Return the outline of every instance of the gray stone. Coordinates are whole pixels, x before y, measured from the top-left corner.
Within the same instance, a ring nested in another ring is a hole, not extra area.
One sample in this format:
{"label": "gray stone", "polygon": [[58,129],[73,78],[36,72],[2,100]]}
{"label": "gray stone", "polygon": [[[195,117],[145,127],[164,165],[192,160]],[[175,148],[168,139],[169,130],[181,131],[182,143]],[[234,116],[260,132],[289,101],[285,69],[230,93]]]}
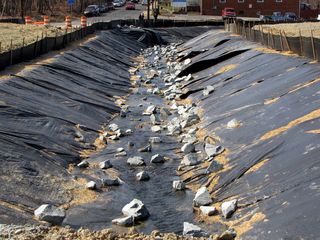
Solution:
{"label": "gray stone", "polygon": [[42,205],[34,211],[35,218],[41,221],[45,221],[51,223],[51,224],[55,224],[57,225],[62,223],[65,217],[65,210],[63,209],[58,208],[50,204],[44,204]]}
{"label": "gray stone", "polygon": [[104,161],[99,163],[99,167],[102,169],[105,169],[112,168],[112,164],[111,164],[110,160],[106,160]]}
{"label": "gray stone", "polygon": [[210,216],[214,215],[217,211],[215,207],[207,206],[200,206],[200,210],[203,215]]}
{"label": "gray stone", "polygon": [[107,127],[109,127],[109,130],[113,131],[113,132],[119,129],[118,125],[114,123],[112,124],[111,124]]}
{"label": "gray stone", "polygon": [[146,181],[150,179],[150,177],[148,173],[144,171],[137,173],[136,176],[137,180],[142,181]]}
{"label": "gray stone", "polygon": [[195,147],[193,143],[186,143],[181,147],[181,151],[186,154],[193,152],[195,152]]}
{"label": "gray stone", "polygon": [[215,90],[216,89],[212,86],[210,85],[206,87],[205,87],[203,91],[203,96],[207,96]]}
{"label": "gray stone", "polygon": [[226,218],[230,218],[235,211],[237,207],[237,199],[234,199],[234,200],[223,202],[221,206],[222,215]]}
{"label": "gray stone", "polygon": [[194,206],[198,207],[203,206],[205,206],[211,204],[213,202],[211,197],[206,187],[200,187],[197,192],[193,201]]}
{"label": "gray stone", "polygon": [[166,117],[170,116],[171,115],[173,114],[166,108],[161,108],[160,111],[161,116]]}
{"label": "gray stone", "polygon": [[129,146],[127,147],[133,147],[134,145],[134,143],[129,141],[127,145]]}
{"label": "gray stone", "polygon": [[234,229],[229,229],[225,231],[219,236],[219,238],[217,239],[222,240],[231,240],[235,239],[237,235]]}
{"label": "gray stone", "polygon": [[161,127],[159,126],[152,126],[151,129],[152,132],[159,133],[161,132]]}
{"label": "gray stone", "polygon": [[176,190],[180,190],[178,191],[183,190],[187,187],[186,186],[184,182],[180,180],[175,180],[177,181],[173,181],[173,188]]}
{"label": "gray stone", "polygon": [[160,123],[160,120],[158,116],[154,114],[153,113],[150,117],[150,120],[153,125],[156,125]]}
{"label": "gray stone", "polygon": [[121,109],[120,114],[119,113],[120,117],[125,118],[127,113],[127,110],[123,109]]}
{"label": "gray stone", "polygon": [[223,165],[219,163],[215,160],[213,160],[207,168],[206,171],[208,174],[212,173],[217,172],[223,169]]}
{"label": "gray stone", "polygon": [[125,151],[121,151],[123,152],[116,153],[114,156],[116,157],[127,156],[127,152]]}
{"label": "gray stone", "polygon": [[144,159],[142,157],[136,156],[134,157],[132,157],[127,160],[127,163],[132,166],[140,166],[145,165]]}
{"label": "gray stone", "polygon": [[161,154],[157,154],[151,157],[151,161],[149,162],[154,163],[164,163],[165,159],[164,161],[164,156],[160,155]]}
{"label": "gray stone", "polygon": [[81,161],[78,165],[77,163],[77,167],[81,168],[85,168],[89,167],[89,162],[85,160]]}
{"label": "gray stone", "polygon": [[149,142],[153,144],[159,143],[163,142],[162,141],[160,137],[150,137],[149,140]]}
{"label": "gray stone", "polygon": [[96,182],[92,181],[90,181],[86,184],[86,188],[90,190],[95,190],[96,188]]}
{"label": "gray stone", "polygon": [[124,217],[115,219],[112,220],[112,223],[120,226],[124,226],[126,227],[133,226],[134,222],[134,217],[132,216],[128,216]]}
{"label": "gray stone", "polygon": [[206,237],[208,234],[198,226],[187,222],[184,222],[183,227],[183,236],[192,237]]}
{"label": "gray stone", "polygon": [[223,147],[219,145],[214,145],[207,143],[205,145],[205,151],[208,157],[212,157],[216,156],[220,154],[225,150],[224,147]]}
{"label": "gray stone", "polygon": [[101,181],[102,187],[111,186],[119,186],[120,184],[121,183],[119,178],[102,178]]}
{"label": "gray stone", "polygon": [[148,146],[143,147],[137,150],[140,152],[151,152],[152,150],[152,149],[151,145],[146,145]]}
{"label": "gray stone", "polygon": [[181,126],[180,124],[176,124],[172,125],[170,123],[167,127],[168,129],[169,135],[177,135],[181,134],[182,130]]}
{"label": "gray stone", "polygon": [[133,200],[122,208],[122,213],[126,216],[133,216],[136,220],[140,221],[141,220],[145,220],[150,216],[149,212],[146,207],[141,201],[137,199],[133,199]]}
{"label": "gray stone", "polygon": [[120,153],[118,152],[123,152],[125,149],[121,147],[120,147],[116,149],[116,152]]}
{"label": "gray stone", "polygon": [[190,153],[186,155],[185,155],[182,161],[181,160],[181,165],[188,166],[193,166],[198,164],[201,162],[198,159],[198,157],[196,153]]}

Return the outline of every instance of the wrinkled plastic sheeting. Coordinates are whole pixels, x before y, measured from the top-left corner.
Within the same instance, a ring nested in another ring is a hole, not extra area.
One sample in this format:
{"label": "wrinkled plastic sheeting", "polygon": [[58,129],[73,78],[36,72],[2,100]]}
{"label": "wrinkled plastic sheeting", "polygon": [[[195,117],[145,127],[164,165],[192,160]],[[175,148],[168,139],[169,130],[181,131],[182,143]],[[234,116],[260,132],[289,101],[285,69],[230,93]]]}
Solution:
{"label": "wrinkled plastic sheeting", "polygon": [[[68,202],[71,198],[66,192],[66,183],[70,178],[66,170],[69,164],[74,163],[79,160],[79,152],[84,149],[95,149],[91,144],[98,135],[98,130],[120,109],[114,104],[115,96],[123,96],[128,93],[130,86],[128,68],[133,66],[133,58],[147,45],[135,40],[133,32],[128,31],[114,30],[100,33],[95,40],[90,41],[79,47],[56,57],[50,62],[44,62],[37,65],[32,69],[18,74],[0,82],[0,177],[1,190],[0,197],[0,214],[2,223],[10,223],[15,222],[24,223],[33,221],[30,215],[36,207],[44,203],[51,203],[58,205]],[[85,143],[75,141],[76,131],[80,131],[84,137]],[[81,125],[78,129],[75,125]]]}
{"label": "wrinkled plastic sheeting", "polygon": [[[204,111],[203,123],[209,135],[214,133],[221,138],[223,146],[227,147],[230,151],[228,163],[229,169],[219,174],[219,181],[213,190],[217,202],[234,196],[238,198],[241,209],[234,214],[233,218],[238,218],[247,214],[261,213],[265,215],[265,221],[257,221],[251,229],[247,229],[242,237],[246,239],[283,239],[316,239],[319,235],[320,208],[318,203],[320,192],[320,150],[319,135],[309,131],[320,129],[319,110],[320,68],[318,64],[311,64],[305,59],[261,50],[261,45],[218,31],[211,31],[196,38],[182,45],[184,56],[194,52],[199,52],[192,59],[192,63],[183,70],[181,75],[192,73],[195,78],[185,85],[186,95],[191,97],[195,103],[200,101],[200,106]],[[226,126],[231,119],[236,119],[242,123],[241,127],[229,130]],[[202,96],[202,89],[209,85],[215,86],[215,91],[208,96]],[[205,61],[208,63],[204,69],[197,63]]]}

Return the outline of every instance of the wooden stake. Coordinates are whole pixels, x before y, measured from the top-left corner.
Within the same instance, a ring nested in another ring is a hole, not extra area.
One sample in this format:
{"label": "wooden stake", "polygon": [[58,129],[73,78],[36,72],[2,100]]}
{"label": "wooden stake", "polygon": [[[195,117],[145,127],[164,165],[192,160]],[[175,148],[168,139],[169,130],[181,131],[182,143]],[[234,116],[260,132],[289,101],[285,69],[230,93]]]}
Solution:
{"label": "wooden stake", "polygon": [[283,43],[282,34],[280,30],[280,40],[281,50],[283,51],[284,50]]}
{"label": "wooden stake", "polygon": [[310,31],[311,35],[311,40],[313,55],[313,59],[316,60],[316,54],[315,47],[314,43],[313,30]]}
{"label": "wooden stake", "polygon": [[299,31],[299,35],[300,49],[300,56],[302,56],[303,52],[303,47],[302,36],[300,28]]}
{"label": "wooden stake", "polygon": [[283,36],[284,34],[286,44],[289,51],[291,51],[291,49],[288,42],[287,37],[285,33],[285,31],[283,31]]}
{"label": "wooden stake", "polygon": [[12,46],[13,48],[13,41],[11,37],[10,50],[10,65],[12,65],[13,61],[12,57],[13,58]]}

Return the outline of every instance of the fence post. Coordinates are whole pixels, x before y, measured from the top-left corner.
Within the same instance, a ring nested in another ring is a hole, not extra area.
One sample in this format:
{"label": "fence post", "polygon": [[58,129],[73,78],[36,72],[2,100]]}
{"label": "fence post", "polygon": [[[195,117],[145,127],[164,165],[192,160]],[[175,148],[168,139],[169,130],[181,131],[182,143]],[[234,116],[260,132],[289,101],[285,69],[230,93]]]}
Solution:
{"label": "fence post", "polygon": [[285,31],[283,31],[284,36],[285,38],[286,44],[288,48],[289,51],[291,51],[291,49],[288,42],[287,37],[285,33]]}
{"label": "fence post", "polygon": [[263,28],[260,24],[261,30],[260,31],[262,44],[265,45],[264,36],[263,32]]}
{"label": "fence post", "polygon": [[280,30],[280,39],[281,51],[284,51],[283,43],[282,34]]}
{"label": "fence post", "polygon": [[311,42],[312,46],[313,56],[314,60],[316,60],[316,54],[315,47],[314,43],[313,30],[310,31],[311,37]]}
{"label": "fence post", "polygon": [[11,37],[10,50],[10,65],[12,65],[13,61],[13,51],[12,53],[13,41]]}
{"label": "fence post", "polygon": [[302,38],[301,31],[299,28],[299,34],[300,48],[300,56],[302,56],[303,52],[303,47]]}

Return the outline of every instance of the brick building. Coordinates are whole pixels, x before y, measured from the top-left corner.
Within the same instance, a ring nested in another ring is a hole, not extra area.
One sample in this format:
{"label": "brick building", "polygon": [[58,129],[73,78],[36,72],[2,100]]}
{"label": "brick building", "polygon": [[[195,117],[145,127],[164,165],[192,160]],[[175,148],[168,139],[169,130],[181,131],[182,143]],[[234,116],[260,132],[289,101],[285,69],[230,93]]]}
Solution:
{"label": "brick building", "polygon": [[273,12],[280,12],[283,14],[286,12],[294,12],[298,17],[299,13],[299,0],[200,0],[201,2],[200,10],[202,15],[221,15],[221,11],[226,7],[230,7],[234,8],[238,16],[253,17],[257,17],[257,13],[264,15],[272,15]]}

